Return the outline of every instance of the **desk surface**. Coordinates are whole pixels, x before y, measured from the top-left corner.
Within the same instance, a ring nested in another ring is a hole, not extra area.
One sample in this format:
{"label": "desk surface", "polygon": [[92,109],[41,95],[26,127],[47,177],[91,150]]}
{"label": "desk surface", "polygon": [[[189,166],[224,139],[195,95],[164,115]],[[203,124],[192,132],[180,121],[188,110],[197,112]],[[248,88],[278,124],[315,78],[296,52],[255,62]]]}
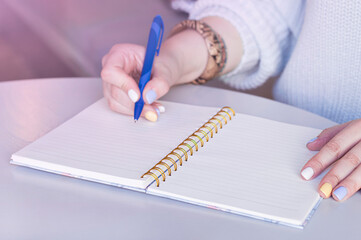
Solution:
{"label": "desk surface", "polygon": [[[304,230],[295,229],[192,205],[132,191],[43,172],[9,164],[10,155],[70,118],[84,108],[102,97],[101,81],[95,78],[66,78],[62,79],[47,79],[16,81],[0,83],[0,239],[148,239],[152,238],[163,239],[266,239],[270,236],[274,239],[345,239],[360,239],[358,232],[361,209],[361,196],[359,192],[346,202],[341,204],[331,199],[324,200],[309,223]],[[293,107],[262,98],[236,92],[206,87],[185,85],[174,88],[164,99],[173,101],[200,105],[217,106],[230,105],[239,112],[312,127],[324,128],[333,125],[331,121]]]}

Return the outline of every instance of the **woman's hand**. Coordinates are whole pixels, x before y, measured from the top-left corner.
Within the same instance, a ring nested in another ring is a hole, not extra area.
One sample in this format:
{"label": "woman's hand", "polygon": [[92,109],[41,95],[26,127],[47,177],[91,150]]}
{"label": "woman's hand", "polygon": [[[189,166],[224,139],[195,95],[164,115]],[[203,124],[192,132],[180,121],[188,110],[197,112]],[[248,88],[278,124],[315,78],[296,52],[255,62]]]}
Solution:
{"label": "woman's hand", "polygon": [[[155,57],[153,67],[151,80],[147,84],[143,92],[143,98],[146,103],[142,112],[142,116],[151,121],[156,121],[160,113],[166,109],[162,106],[154,101],[166,94],[171,86],[178,84],[188,83],[199,77],[203,72],[206,66],[208,59],[208,52],[207,47],[203,38],[200,34],[192,30],[185,30],[169,38],[162,43],[159,56]],[[136,80],[138,80],[142,69],[145,52],[145,48],[139,45],[127,44],[116,44],[102,60],[102,64],[103,68],[101,74],[103,82],[104,94],[108,101],[110,108],[115,111],[124,114],[133,115],[134,111],[134,103],[139,99],[140,95],[139,89]],[[226,73],[234,69],[239,63],[243,54],[242,42],[238,33],[235,27],[225,19],[218,17],[208,17],[201,20],[207,23],[220,34],[225,42],[227,50],[227,63],[222,73]]]}
{"label": "woman's hand", "polygon": [[[108,102],[110,108],[115,111],[123,114],[132,115],[134,114],[134,103],[140,98],[140,93],[137,82],[139,79],[142,69],[145,52],[145,48],[142,46],[130,44],[119,44],[112,47],[108,54],[103,57],[102,62],[103,68],[101,72],[101,77],[103,81],[103,87],[104,95]],[[145,104],[142,112],[142,116],[151,121],[155,121],[158,119],[160,112],[164,112],[165,108],[160,104],[155,101],[168,92],[171,85],[172,76],[171,69],[172,64],[170,60],[165,64],[161,56],[155,57],[153,67],[152,75],[151,79],[145,87],[143,93],[143,97]]]}
{"label": "woman's hand", "polygon": [[328,198],[332,195],[335,200],[339,201],[343,201],[347,199],[360,189],[361,185],[361,119],[357,119],[349,122],[326,129],[317,137],[308,142],[307,147],[311,150],[315,151],[319,150],[319,152],[306,163],[301,172],[302,177],[306,180],[310,180],[317,176],[328,167],[333,164],[329,172],[324,176],[319,185],[319,194],[324,198]]}

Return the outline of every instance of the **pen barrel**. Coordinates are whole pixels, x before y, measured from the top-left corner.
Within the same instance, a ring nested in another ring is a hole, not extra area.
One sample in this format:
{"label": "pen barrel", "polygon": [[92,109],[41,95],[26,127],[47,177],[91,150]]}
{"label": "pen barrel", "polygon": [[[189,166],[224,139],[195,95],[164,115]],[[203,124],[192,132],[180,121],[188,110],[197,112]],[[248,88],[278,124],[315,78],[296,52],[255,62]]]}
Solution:
{"label": "pen barrel", "polygon": [[142,71],[142,74],[139,80],[139,86],[138,84],[140,92],[142,93],[144,89],[146,84],[147,84],[150,79],[151,75],[151,71],[144,73]]}
{"label": "pen barrel", "polygon": [[145,56],[142,69],[142,75],[148,72],[151,72],[155,55],[158,42],[157,35],[154,30],[155,29],[151,29],[149,34],[148,41],[147,45],[146,50]]}
{"label": "pen barrel", "polygon": [[140,116],[144,106],[144,101],[142,97],[135,103],[134,112],[134,119],[137,120],[138,120]]}

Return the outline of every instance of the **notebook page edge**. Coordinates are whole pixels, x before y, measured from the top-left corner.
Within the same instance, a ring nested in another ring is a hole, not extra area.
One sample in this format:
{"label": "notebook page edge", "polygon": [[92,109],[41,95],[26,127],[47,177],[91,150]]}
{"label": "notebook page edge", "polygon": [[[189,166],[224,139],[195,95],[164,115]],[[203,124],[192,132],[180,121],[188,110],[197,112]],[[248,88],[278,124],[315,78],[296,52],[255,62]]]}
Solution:
{"label": "notebook page edge", "polygon": [[69,177],[96,182],[104,184],[137,191],[145,192],[146,187],[150,185],[151,179],[147,178],[143,179],[132,179],[119,177],[106,174],[89,171],[85,170],[47,162],[32,159],[18,155],[15,152],[11,157],[10,163],[15,165],[22,166],[34,169],[56,174]]}
{"label": "notebook page edge", "polygon": [[169,199],[174,200],[185,203],[205,207],[211,209],[220,211],[234,214],[258,220],[275,224],[287,226],[300,229],[304,229],[307,224],[319,205],[322,199],[318,198],[311,210],[305,217],[305,218],[297,220],[293,219],[289,219],[280,217],[270,216],[266,214],[259,213],[222,204],[208,202],[203,200],[193,198],[171,193],[155,188],[146,188],[146,194]]}

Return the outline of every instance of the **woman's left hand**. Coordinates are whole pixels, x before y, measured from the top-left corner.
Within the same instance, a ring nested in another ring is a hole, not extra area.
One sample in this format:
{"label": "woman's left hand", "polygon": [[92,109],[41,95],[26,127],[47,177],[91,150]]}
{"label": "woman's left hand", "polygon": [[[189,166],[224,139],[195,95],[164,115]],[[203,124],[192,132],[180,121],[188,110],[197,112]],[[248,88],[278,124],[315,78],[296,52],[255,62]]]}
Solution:
{"label": "woman's left hand", "polygon": [[301,172],[301,176],[307,181],[316,177],[325,170],[332,164],[334,164],[328,173],[324,176],[319,185],[319,194],[324,198],[328,198],[332,195],[335,200],[340,201],[345,201],[361,188],[361,119],[357,119],[352,121],[323,130],[319,136],[309,141],[307,144],[308,149],[319,152],[306,163]]}

